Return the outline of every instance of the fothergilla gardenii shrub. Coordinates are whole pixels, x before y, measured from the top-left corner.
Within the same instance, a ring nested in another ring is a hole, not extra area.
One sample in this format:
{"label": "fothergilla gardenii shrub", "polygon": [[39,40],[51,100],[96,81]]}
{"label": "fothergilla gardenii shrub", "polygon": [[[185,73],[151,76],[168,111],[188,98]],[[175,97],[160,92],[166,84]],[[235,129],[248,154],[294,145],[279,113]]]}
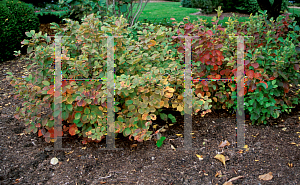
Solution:
{"label": "fothergilla gardenii shrub", "polygon": [[[163,120],[167,117],[160,109],[172,107],[183,114],[184,100],[184,65],[180,64],[183,56],[175,57],[176,48],[170,45],[174,33],[162,26],[147,25],[142,32],[138,32],[140,39],[134,40],[131,32],[125,29],[127,25],[123,17],[119,18],[112,17],[104,23],[92,14],[85,18],[82,24],[67,19],[67,27],[63,29],[59,28],[57,24],[52,23],[58,34],[66,36],[62,44],[63,50],[62,59],[62,78],[72,79],[98,79],[107,77],[107,48],[105,35],[124,36],[115,39],[115,96],[115,133],[121,133],[125,136],[133,137],[138,141],[148,140],[155,135],[159,138],[159,130],[152,134],[149,130],[151,124],[159,115]],[[54,116],[60,116],[60,110],[54,110],[54,80],[53,76],[54,70],[54,45],[49,45],[50,39],[46,34],[31,32],[25,33],[33,39],[23,41],[23,45],[29,45],[30,50],[35,51],[28,57],[36,63],[29,66],[28,69],[35,67],[36,71],[24,79],[15,79],[11,72],[7,77],[16,88],[16,96],[24,99],[23,108],[18,107],[15,117],[24,119],[27,127],[26,132],[33,132],[45,138],[47,142],[55,141]],[[67,132],[71,135],[83,136],[85,144],[90,139],[96,141],[101,141],[107,133],[107,85],[105,81],[81,81],[70,80],[62,82],[62,110],[61,117],[63,121],[63,132]],[[192,94],[193,112],[200,112],[203,116],[210,111],[210,99],[206,96]],[[41,107],[47,107],[52,109],[53,115],[41,115]],[[175,121],[171,114],[167,116]],[[58,136],[64,134],[59,132]]]}

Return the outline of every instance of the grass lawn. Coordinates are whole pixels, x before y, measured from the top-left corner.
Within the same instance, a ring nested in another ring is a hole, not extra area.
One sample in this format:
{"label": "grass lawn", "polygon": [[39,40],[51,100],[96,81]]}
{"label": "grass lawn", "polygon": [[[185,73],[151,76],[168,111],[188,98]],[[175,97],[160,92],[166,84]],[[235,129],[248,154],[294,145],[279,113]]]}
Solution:
{"label": "grass lawn", "polygon": [[[141,14],[139,18],[139,21],[143,22],[144,19],[150,20],[151,22],[155,21],[156,22],[161,22],[164,18],[168,22],[173,22],[169,19],[171,18],[175,18],[178,22],[182,21],[184,17],[189,16],[191,22],[199,20],[198,19],[198,17],[207,20],[207,22],[211,22],[211,21],[213,17],[194,15],[189,15],[192,13],[196,13],[200,11],[197,9],[180,7],[182,3],[178,2],[159,2],[157,3],[148,3]],[[293,13],[300,14],[300,9],[291,8],[290,7],[289,12]],[[224,18],[220,23],[225,26],[227,21],[228,21],[228,17],[224,17]],[[249,19],[245,17],[242,17],[238,18],[239,22],[244,22]],[[134,10],[135,11],[136,10],[136,6],[135,5]],[[143,5],[144,7],[144,2]]]}

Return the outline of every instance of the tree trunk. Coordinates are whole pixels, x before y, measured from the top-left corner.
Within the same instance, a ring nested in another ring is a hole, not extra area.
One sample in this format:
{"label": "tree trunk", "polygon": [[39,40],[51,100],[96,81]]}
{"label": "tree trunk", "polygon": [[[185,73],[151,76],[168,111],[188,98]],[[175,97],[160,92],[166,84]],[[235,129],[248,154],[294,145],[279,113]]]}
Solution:
{"label": "tree trunk", "polygon": [[263,10],[267,10],[268,19],[270,19],[272,16],[275,21],[280,14],[282,2],[282,0],[274,0],[274,4],[273,2],[272,6],[269,0],[258,0],[257,2],[261,9]]}

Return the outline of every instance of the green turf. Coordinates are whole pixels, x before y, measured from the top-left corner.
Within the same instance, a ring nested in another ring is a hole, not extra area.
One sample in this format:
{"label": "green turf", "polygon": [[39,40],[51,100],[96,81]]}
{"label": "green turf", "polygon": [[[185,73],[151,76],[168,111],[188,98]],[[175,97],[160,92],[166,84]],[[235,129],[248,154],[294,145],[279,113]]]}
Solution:
{"label": "green turf", "polygon": [[[174,22],[169,19],[171,18],[175,18],[178,22],[182,21],[184,17],[189,16],[191,22],[198,20],[198,17],[207,20],[207,22],[211,22],[211,21],[213,17],[203,16],[194,15],[190,15],[191,13],[195,13],[200,11],[197,9],[180,7],[182,3],[178,2],[159,2],[157,3],[148,3],[141,14],[139,18],[139,21],[143,21],[145,19],[149,20],[152,22],[160,22],[164,19],[166,18],[167,22]],[[300,9],[291,8],[290,7],[289,12],[297,14],[300,14]],[[223,17],[225,18],[221,21],[219,23],[225,26],[227,21],[228,21],[228,17]],[[241,18],[238,18],[239,22],[244,22],[250,18],[244,17],[240,17]],[[134,12],[136,9],[137,4],[134,8]],[[144,7],[144,2],[143,5]]]}

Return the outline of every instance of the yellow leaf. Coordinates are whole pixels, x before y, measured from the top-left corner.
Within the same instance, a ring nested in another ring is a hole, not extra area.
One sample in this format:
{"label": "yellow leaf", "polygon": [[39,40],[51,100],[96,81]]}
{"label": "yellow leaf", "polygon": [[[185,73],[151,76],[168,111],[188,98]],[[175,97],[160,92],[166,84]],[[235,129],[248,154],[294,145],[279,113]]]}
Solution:
{"label": "yellow leaf", "polygon": [[206,92],[206,94],[209,98],[211,95],[211,93],[210,92]]}
{"label": "yellow leaf", "polygon": [[217,98],[215,97],[213,97],[213,99],[216,103],[217,102]]}
{"label": "yellow leaf", "polygon": [[196,156],[197,156],[199,160],[203,160],[203,156],[201,155],[196,154]]}
{"label": "yellow leaf", "polygon": [[177,108],[178,111],[183,111],[183,108],[180,104]]}
{"label": "yellow leaf", "polygon": [[214,158],[220,161],[225,165],[223,166],[226,166],[225,161],[225,156],[221,154],[217,154]]}
{"label": "yellow leaf", "polygon": [[178,107],[179,104],[175,103],[173,103],[172,106],[172,108],[174,108]]}
{"label": "yellow leaf", "polygon": [[160,107],[163,107],[164,105],[164,101],[160,101]]}
{"label": "yellow leaf", "polygon": [[147,120],[148,113],[144,113],[142,116],[143,121],[144,120]]}
{"label": "yellow leaf", "polygon": [[154,114],[150,114],[150,116],[152,120],[156,120],[156,115]]}
{"label": "yellow leaf", "polygon": [[159,125],[157,124],[156,124],[152,126],[154,127],[152,128],[157,129],[155,128]]}
{"label": "yellow leaf", "polygon": [[165,93],[165,95],[164,96],[168,98],[171,98],[173,95],[173,93]]}
{"label": "yellow leaf", "polygon": [[150,40],[150,44],[148,45],[148,49],[149,48],[156,45],[156,41],[152,40]]}
{"label": "yellow leaf", "polygon": [[183,99],[183,97],[184,96],[180,95],[178,97],[179,100]]}
{"label": "yellow leaf", "polygon": [[273,172],[269,172],[269,173],[262,175],[259,176],[260,181],[261,180],[263,180],[267,181],[272,179],[273,178],[272,173]]}
{"label": "yellow leaf", "polygon": [[175,134],[179,137],[183,137],[182,134]]}
{"label": "yellow leaf", "polygon": [[169,92],[173,93],[175,90],[176,89],[170,88],[169,87],[168,92]]}

